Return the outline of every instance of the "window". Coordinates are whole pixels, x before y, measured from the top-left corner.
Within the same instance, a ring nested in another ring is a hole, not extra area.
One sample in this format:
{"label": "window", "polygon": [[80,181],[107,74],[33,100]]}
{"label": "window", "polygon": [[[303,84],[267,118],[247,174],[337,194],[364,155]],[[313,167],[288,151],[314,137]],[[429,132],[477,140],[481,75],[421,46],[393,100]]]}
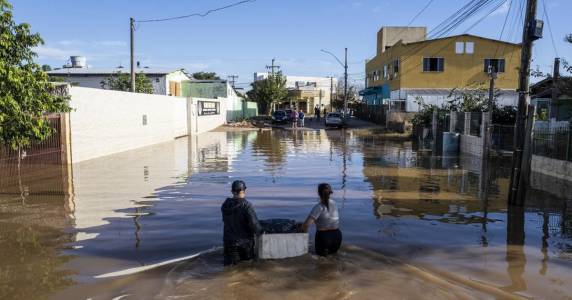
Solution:
{"label": "window", "polygon": [[463,54],[465,51],[465,43],[463,42],[456,42],[455,49],[455,53],[458,54]]}
{"label": "window", "polygon": [[466,42],[465,45],[465,53],[469,54],[473,54],[474,52],[474,42]]}
{"label": "window", "polygon": [[473,54],[474,52],[474,42],[456,42],[455,45],[455,53],[458,54]]}
{"label": "window", "polygon": [[504,73],[505,71],[505,60],[503,59],[485,59],[484,62],[484,72],[487,73],[489,72],[489,67],[491,67],[494,72],[500,73]]}
{"label": "window", "polygon": [[423,72],[443,72],[444,70],[444,58],[423,58]]}
{"label": "window", "polygon": [[388,71],[388,65],[384,65],[383,72],[383,77],[384,79],[388,79],[389,76]]}
{"label": "window", "polygon": [[393,71],[396,76],[399,72],[399,60],[397,60],[394,62]]}

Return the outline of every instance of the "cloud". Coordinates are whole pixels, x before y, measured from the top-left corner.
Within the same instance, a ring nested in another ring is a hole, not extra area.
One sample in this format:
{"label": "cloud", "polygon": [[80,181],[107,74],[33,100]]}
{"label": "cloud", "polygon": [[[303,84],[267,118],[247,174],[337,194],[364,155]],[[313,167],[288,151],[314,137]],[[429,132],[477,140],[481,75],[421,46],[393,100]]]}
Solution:
{"label": "cloud", "polygon": [[56,44],[66,47],[75,46],[98,48],[105,47],[123,47],[127,46],[127,42],[119,40],[97,40],[93,41],[77,40],[61,40],[56,42]]}
{"label": "cloud", "polygon": [[37,54],[39,59],[51,59],[64,60],[69,59],[70,56],[75,55],[81,55],[80,52],[81,51],[64,49],[59,48],[43,46],[38,46],[33,49],[33,51]]}

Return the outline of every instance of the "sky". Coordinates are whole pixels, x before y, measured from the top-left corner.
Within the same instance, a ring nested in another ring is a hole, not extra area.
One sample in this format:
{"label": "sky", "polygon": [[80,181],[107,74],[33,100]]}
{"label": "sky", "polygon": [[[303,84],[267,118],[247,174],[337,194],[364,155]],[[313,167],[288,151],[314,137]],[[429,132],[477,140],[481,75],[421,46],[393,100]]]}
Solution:
{"label": "sky", "polygon": [[[376,49],[376,34],[381,26],[407,26],[416,14],[428,4],[429,0],[257,0],[212,14],[203,18],[198,17],[158,23],[138,23],[135,35],[136,60],[149,67],[184,68],[190,72],[203,71],[215,72],[224,78],[229,75],[238,75],[239,86],[246,87],[253,79],[253,72],[264,72],[274,57],[285,75],[312,76],[342,76],[343,69],[334,58],[320,51],[325,48],[343,59],[344,47],[348,48],[350,82],[364,83],[365,60],[374,57]],[[168,1],[150,0],[84,0],[12,0],[16,22],[30,23],[33,31],[41,34],[46,44],[36,49],[38,63],[60,68],[73,55],[86,55],[88,65],[93,68],[104,67],[129,66],[129,17],[141,20],[171,17],[201,12],[233,3],[239,0],[172,0]],[[535,43],[532,66],[544,72],[551,72],[556,49],[558,55],[572,61],[572,45],[564,42],[564,36],[572,31],[569,13],[572,9],[572,0],[539,0],[539,19],[546,19],[543,9],[545,5],[554,38],[554,46],[546,23],[543,38]],[[503,34],[503,40],[521,42],[522,28],[515,25],[518,0],[509,1],[467,33],[498,39],[508,12],[510,12]],[[469,0],[434,0],[424,12],[410,26],[427,26],[430,31]],[[482,16],[484,12],[461,25],[453,34],[463,33]]]}

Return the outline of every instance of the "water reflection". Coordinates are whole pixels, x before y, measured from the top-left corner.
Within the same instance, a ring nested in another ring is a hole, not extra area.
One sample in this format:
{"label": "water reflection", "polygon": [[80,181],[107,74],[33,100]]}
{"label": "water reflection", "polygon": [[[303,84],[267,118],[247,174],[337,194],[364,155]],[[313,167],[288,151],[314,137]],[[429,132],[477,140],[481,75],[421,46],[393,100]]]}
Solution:
{"label": "water reflection", "polygon": [[[10,195],[0,197],[0,246],[4,249],[0,263],[0,299],[56,297],[61,298],[111,298],[126,294],[148,298],[174,296],[201,298],[230,295],[247,299],[324,297],[326,290],[335,291],[333,298],[375,298],[382,291],[397,297],[426,298],[458,298],[468,294],[477,297],[501,297],[506,293],[545,298],[561,298],[571,294],[569,272],[572,260],[572,203],[537,190],[529,191],[525,210],[506,207],[509,169],[506,160],[492,161],[488,169],[475,157],[436,157],[424,151],[416,151],[410,142],[391,142],[370,133],[347,130],[306,131],[272,130],[239,132],[214,132],[77,164],[61,175],[47,176],[65,190],[74,190],[71,195],[28,195],[26,206]],[[92,276],[199,252],[221,244],[220,204],[228,195],[229,185],[236,177],[247,181],[249,200],[254,203],[260,218],[289,218],[302,220],[316,201],[315,188],[318,182],[327,181],[335,188],[334,198],[341,202],[340,211],[346,246],[339,260],[322,262],[311,256],[287,261],[257,263],[223,272],[218,254],[117,281],[95,281]],[[413,270],[411,266],[420,266],[432,276],[456,285],[446,287]],[[37,191],[40,184],[31,179],[29,191]],[[307,277],[324,273],[328,281]],[[26,272],[39,266],[44,272]],[[401,286],[412,287],[405,292]]]}

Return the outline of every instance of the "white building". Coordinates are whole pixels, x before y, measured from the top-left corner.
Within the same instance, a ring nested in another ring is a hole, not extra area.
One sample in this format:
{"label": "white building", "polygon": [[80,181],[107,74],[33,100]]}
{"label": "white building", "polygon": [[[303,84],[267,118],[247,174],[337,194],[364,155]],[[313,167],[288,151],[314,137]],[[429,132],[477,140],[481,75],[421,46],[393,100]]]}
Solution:
{"label": "white building", "polygon": [[[289,107],[295,105],[309,113],[313,113],[313,108],[320,105],[322,109],[331,109],[331,100],[335,94],[338,82],[338,78],[328,77],[300,76],[295,76],[285,75],[286,81],[286,87],[290,92],[288,101],[276,104],[276,109]],[[254,74],[254,81],[259,81],[268,78],[269,73],[265,72],[258,72]]]}
{"label": "white building", "polygon": [[[75,86],[92,88],[107,89],[103,84],[107,78],[118,73],[130,73],[130,69],[121,67],[113,68],[88,68],[84,58],[72,57],[72,65],[59,69],[47,72],[48,76],[57,77]],[[183,69],[169,69],[149,68],[135,68],[135,73],[143,73],[150,79],[153,85],[154,94],[158,95],[183,96],[182,83],[192,80],[192,76]]]}

